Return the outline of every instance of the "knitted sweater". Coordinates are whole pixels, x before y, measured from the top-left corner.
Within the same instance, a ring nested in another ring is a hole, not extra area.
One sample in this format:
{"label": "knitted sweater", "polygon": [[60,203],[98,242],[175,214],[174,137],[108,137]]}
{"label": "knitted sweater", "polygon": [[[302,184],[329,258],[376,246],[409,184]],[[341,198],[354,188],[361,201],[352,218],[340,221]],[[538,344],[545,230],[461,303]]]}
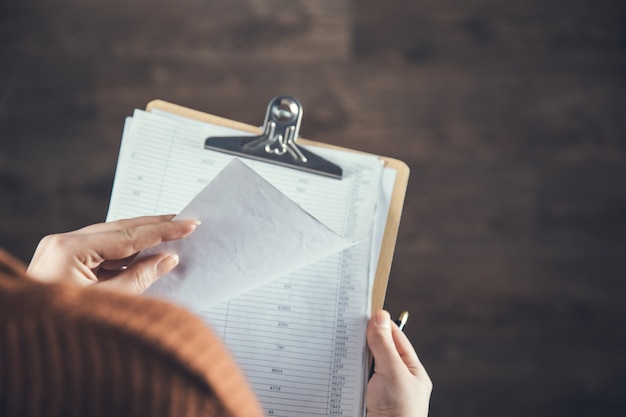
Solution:
{"label": "knitted sweater", "polygon": [[129,416],[211,416],[252,417],[261,415],[260,407],[241,373],[224,347],[204,323],[183,309],[159,300],[119,294],[93,288],[81,288],[67,285],[38,283],[24,275],[25,268],[0,248],[0,416]]}

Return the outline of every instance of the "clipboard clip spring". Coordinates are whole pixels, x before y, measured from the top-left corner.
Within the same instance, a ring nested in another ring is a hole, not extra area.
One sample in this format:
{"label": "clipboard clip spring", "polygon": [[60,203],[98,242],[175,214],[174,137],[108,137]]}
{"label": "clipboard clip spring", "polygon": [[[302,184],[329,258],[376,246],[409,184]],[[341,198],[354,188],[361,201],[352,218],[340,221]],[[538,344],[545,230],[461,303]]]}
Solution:
{"label": "clipboard clip spring", "polygon": [[277,96],[270,101],[267,109],[261,135],[255,136],[209,137],[205,140],[205,148],[235,155],[268,162],[322,175],[338,179],[342,178],[342,168],[299,146],[296,143],[303,113],[301,104],[294,98],[290,96]]}

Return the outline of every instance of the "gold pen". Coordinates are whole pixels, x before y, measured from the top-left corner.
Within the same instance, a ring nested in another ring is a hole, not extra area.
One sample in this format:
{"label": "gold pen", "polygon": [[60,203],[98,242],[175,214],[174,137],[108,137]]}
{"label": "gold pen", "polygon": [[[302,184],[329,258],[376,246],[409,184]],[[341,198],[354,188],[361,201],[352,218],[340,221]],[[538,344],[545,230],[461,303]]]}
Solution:
{"label": "gold pen", "polygon": [[409,314],[408,311],[403,311],[400,315],[398,319],[394,321],[395,323],[399,328],[402,331],[408,319]]}

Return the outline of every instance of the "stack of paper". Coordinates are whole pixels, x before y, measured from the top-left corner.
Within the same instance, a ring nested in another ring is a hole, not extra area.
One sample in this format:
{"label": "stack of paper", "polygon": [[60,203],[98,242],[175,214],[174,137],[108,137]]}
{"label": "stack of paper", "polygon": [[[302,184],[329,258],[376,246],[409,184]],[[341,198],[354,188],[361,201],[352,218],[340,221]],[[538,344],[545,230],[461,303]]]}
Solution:
{"label": "stack of paper", "polygon": [[202,219],[202,224],[186,241],[164,249],[179,253],[181,265],[150,288],[148,293],[173,300],[197,312],[222,338],[245,373],[269,416],[363,415],[366,359],[365,328],[370,309],[371,291],[394,173],[384,169],[379,158],[372,155],[313,147],[308,149],[343,167],[344,177],[338,180],[257,161],[242,159],[229,165],[235,157],[204,149],[204,140],[209,136],[243,135],[240,131],[204,123],[159,111],[147,112],[138,110],[126,122],[107,220],[157,214],[180,213],[180,217]]}

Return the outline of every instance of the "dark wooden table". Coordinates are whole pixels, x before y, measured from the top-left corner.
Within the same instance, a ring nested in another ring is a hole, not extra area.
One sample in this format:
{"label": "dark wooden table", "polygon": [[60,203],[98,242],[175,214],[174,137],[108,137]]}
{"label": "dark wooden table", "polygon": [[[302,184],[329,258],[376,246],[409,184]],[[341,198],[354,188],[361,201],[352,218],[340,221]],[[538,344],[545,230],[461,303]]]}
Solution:
{"label": "dark wooden table", "polygon": [[280,93],[296,95],[305,107],[302,136],[403,159],[413,169],[386,302],[390,312],[412,311],[407,331],[435,383],[431,416],[626,416],[626,176],[626,4],[619,0],[526,1],[522,2],[442,0],[435,1],[257,0],[150,2],[144,1],[0,0],[0,244],[27,262],[41,236],[104,220],[125,116],[155,97],[253,124],[261,124],[267,100]]}

